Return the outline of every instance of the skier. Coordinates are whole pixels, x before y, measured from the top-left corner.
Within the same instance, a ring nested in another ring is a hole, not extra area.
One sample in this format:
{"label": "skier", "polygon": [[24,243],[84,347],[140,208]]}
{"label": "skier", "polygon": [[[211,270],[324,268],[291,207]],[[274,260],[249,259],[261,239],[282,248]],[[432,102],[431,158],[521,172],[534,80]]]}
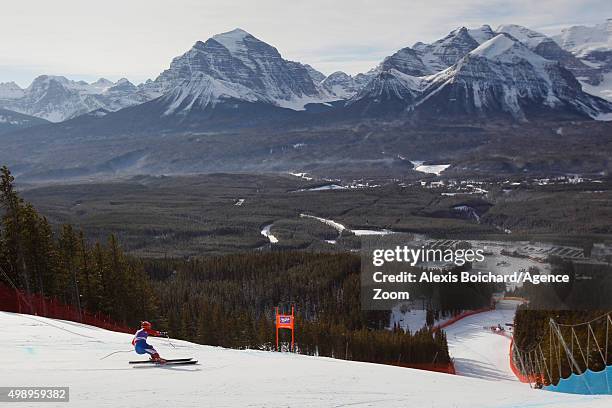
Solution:
{"label": "skier", "polygon": [[158,331],[152,329],[152,324],[147,321],[141,321],[141,329],[136,332],[132,344],[134,347],[137,354],[149,354],[151,361],[162,364],[166,362],[166,360],[160,357],[156,350],[151,345],[147,343],[147,338],[149,335],[157,337],[162,336],[167,336],[167,333]]}

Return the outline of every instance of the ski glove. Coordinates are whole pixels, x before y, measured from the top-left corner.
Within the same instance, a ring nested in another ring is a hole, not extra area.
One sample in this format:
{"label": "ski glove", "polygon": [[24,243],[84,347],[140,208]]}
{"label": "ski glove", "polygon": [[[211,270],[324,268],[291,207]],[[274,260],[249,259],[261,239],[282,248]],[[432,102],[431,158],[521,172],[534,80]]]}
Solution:
{"label": "ski glove", "polygon": [[159,335],[164,337],[168,337],[168,332],[159,332]]}

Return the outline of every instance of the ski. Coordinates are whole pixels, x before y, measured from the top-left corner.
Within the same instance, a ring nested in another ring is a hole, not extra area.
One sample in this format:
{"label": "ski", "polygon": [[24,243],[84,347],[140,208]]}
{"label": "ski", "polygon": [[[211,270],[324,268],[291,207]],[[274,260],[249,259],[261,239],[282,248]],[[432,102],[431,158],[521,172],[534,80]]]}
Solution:
{"label": "ski", "polygon": [[186,361],[172,361],[164,363],[157,363],[150,365],[134,365],[133,368],[145,368],[164,367],[170,366],[185,365],[194,365],[198,363],[198,361],[196,360],[188,360]]}
{"label": "ski", "polygon": [[[191,358],[183,358],[179,359],[170,359],[166,360],[166,364],[167,363],[188,362],[194,360]],[[129,364],[157,364],[157,362],[150,360],[144,360],[140,361],[129,361]]]}
{"label": "ski", "polygon": [[178,365],[194,365],[198,363],[198,361],[196,360],[187,360],[189,361],[170,362],[169,363],[167,362],[164,364],[158,364],[159,366]]}

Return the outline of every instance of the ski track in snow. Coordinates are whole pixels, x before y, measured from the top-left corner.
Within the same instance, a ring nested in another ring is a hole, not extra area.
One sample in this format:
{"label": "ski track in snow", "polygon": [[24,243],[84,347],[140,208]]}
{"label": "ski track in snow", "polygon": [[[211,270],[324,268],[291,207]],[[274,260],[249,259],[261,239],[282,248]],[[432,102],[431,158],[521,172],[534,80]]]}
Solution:
{"label": "ski track in snow", "polygon": [[[128,352],[132,336],[72,322],[0,312],[0,325],[3,329],[0,345],[4,355],[0,371],[0,379],[3,386],[20,386],[37,385],[70,387],[70,403],[44,403],[45,408],[64,408],[70,406],[82,408],[158,407],[341,407],[345,406],[454,408],[531,407],[579,407],[584,408],[611,407],[612,397],[577,396],[536,390],[511,381],[491,381],[396,367],[282,353],[236,350],[200,345],[178,340],[171,340],[177,349],[172,348],[165,339],[149,339],[162,355],[168,358],[192,357],[200,361],[200,365],[134,369],[126,361],[135,359],[136,355]],[[22,403],[15,407],[39,407],[39,403]],[[105,355],[118,350],[127,351],[99,360]]]}

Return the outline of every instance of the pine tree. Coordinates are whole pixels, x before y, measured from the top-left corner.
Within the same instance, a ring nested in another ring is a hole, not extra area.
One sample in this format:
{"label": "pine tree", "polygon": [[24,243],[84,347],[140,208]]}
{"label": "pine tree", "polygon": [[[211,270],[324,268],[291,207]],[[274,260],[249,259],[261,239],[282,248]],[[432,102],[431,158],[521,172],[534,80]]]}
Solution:
{"label": "pine tree", "polygon": [[14,189],[14,178],[7,167],[3,166],[0,170],[0,201],[5,211],[2,221],[3,227],[3,237],[2,241],[4,249],[3,253],[6,257],[5,261],[10,272],[12,272],[12,280],[20,279],[23,286],[28,294],[30,293],[30,279],[25,260],[21,231],[21,220],[23,202],[18,196]]}

